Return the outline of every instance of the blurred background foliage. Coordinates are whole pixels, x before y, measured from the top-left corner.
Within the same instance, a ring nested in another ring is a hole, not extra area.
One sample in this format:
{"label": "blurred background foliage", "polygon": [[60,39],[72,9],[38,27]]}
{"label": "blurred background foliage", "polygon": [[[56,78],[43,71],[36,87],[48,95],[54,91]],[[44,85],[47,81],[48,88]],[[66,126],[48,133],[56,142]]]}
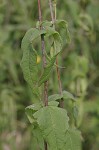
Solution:
{"label": "blurred background foliage", "polygon": [[[82,132],[83,141],[82,142],[82,150],[99,150],[99,0],[63,0],[61,1],[57,0],[57,19],[64,19],[68,22],[71,38],[71,44],[63,44],[63,51],[59,60],[60,65],[67,67],[64,69],[60,69],[61,73],[61,78],[63,85],[63,89],[67,90],[77,96],[78,115],[76,118],[76,125]],[[27,118],[25,114],[25,107],[35,102],[35,100],[32,96],[31,92],[23,77],[22,71],[20,67],[20,61],[22,56],[22,52],[20,48],[22,39],[25,33],[29,28],[34,27],[38,19],[38,15],[37,0],[0,0],[0,150],[30,150],[37,149],[37,142],[32,134],[32,129]],[[54,70],[52,74],[52,79],[49,80],[49,93],[58,93],[58,87],[57,78]],[[49,8],[48,1],[42,1],[43,20],[50,20],[50,13]],[[68,114],[71,114],[72,108],[71,103],[66,100],[66,107],[70,106],[71,107],[68,111]],[[40,46],[37,43],[36,48],[40,50]]]}

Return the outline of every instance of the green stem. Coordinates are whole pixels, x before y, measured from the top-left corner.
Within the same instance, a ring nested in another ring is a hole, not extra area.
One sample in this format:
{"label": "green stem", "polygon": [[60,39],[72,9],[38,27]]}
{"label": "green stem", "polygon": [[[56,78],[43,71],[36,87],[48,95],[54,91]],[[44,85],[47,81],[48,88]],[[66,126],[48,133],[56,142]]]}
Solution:
{"label": "green stem", "polygon": [[51,17],[53,25],[54,25],[55,20],[54,19],[53,8],[52,4],[52,0],[49,0],[49,4],[50,8]]}

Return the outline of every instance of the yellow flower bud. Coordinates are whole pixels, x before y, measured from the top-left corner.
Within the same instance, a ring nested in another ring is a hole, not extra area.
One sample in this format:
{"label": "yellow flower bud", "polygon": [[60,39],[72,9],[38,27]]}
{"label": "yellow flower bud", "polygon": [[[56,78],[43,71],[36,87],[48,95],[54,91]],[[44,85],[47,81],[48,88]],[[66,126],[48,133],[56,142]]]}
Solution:
{"label": "yellow flower bud", "polygon": [[37,64],[39,64],[41,60],[41,58],[38,54],[37,59]]}

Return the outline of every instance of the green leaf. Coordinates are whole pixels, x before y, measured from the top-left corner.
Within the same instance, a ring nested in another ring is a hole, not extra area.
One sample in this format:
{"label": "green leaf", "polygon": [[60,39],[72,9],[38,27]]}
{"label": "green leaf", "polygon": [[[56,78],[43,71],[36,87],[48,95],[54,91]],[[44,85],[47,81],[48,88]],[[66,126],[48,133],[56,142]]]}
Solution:
{"label": "green leaf", "polygon": [[73,109],[73,115],[75,120],[79,119],[78,118],[78,112],[79,114],[77,106],[74,106]]}
{"label": "green leaf", "polygon": [[48,64],[44,70],[41,77],[39,81],[39,86],[41,86],[41,84],[48,80],[49,77],[54,65],[57,55],[61,52],[62,48],[61,38],[58,32],[54,30],[54,29],[50,27],[46,27],[45,31],[46,29],[46,37],[52,37],[53,38],[53,42],[54,42],[56,46],[55,45],[55,49],[53,53],[53,57],[49,60]]}
{"label": "green leaf", "polygon": [[59,26],[61,30],[60,33],[60,35],[62,30],[63,30],[63,34],[61,36],[63,39],[63,41],[66,36],[66,42],[69,43],[70,43],[71,39],[70,41],[70,34],[68,28],[68,23],[64,20],[56,20],[55,24],[56,22],[56,26],[57,24]]}
{"label": "green leaf", "polygon": [[38,104],[33,104],[25,108],[27,111],[27,109],[35,111],[40,109],[42,106],[42,104],[40,103],[36,103]]}
{"label": "green leaf", "polygon": [[71,93],[67,91],[63,91],[63,98],[66,99],[70,99],[74,101],[76,101],[76,99]]}
{"label": "green leaf", "polygon": [[76,101],[76,99],[71,93],[67,91],[63,91],[63,95],[58,94],[54,94],[48,97],[48,100],[51,101],[55,101],[61,99],[61,98],[66,99],[70,99],[74,101]]}
{"label": "green leaf", "polygon": [[44,70],[44,71],[40,79],[39,80],[39,86],[41,86],[41,84],[48,80],[49,77],[54,65],[56,58],[57,55],[55,55],[50,61]]}
{"label": "green leaf", "polygon": [[65,149],[61,149],[64,147],[65,143],[64,138],[65,140],[66,133],[69,127],[68,123],[69,119],[67,115],[67,114],[66,110],[56,107],[52,106],[49,106],[42,108],[33,115],[35,119],[37,119],[38,124],[40,129],[41,129],[44,140],[48,143],[48,149],[51,150],[67,150]]}
{"label": "green leaf", "polygon": [[47,21],[43,21],[41,24],[44,28],[47,27],[52,27],[52,22],[50,21],[45,20]]}
{"label": "green leaf", "polygon": [[48,101],[55,101],[60,99],[64,96],[62,96],[59,94],[54,94],[48,97]]}
{"label": "green leaf", "polygon": [[32,45],[31,43],[28,47],[27,51],[26,52],[24,51],[23,57],[21,63],[21,65],[24,76],[25,79],[30,86],[34,95],[35,93],[38,97],[39,94],[37,88],[37,75],[38,71],[37,66],[37,61],[36,63],[37,59],[37,55],[36,52],[32,49]]}
{"label": "green leaf", "polygon": [[[56,47],[56,49],[54,53],[54,55],[55,55],[61,51],[62,49],[62,40],[60,34],[52,27],[46,26],[48,27],[45,27],[46,34],[45,38],[48,37],[50,38],[48,39],[52,38],[53,40],[52,39],[53,43],[55,43]],[[52,43],[51,42],[51,44],[52,44]]]}
{"label": "green leaf", "polygon": [[74,129],[69,129],[66,134],[65,140],[66,142],[64,148],[61,149],[63,150],[81,150],[81,134],[78,130]]}
{"label": "green leaf", "polygon": [[48,106],[56,106],[56,108],[59,104],[59,102],[55,101],[50,101],[49,103],[48,101]]}
{"label": "green leaf", "polygon": [[23,51],[23,55],[21,63],[21,65],[24,76],[25,79],[31,88],[34,95],[35,94],[38,98],[40,94],[39,92],[38,85],[38,81],[37,74],[38,76],[37,60],[37,53],[33,47],[32,42],[42,34],[46,33],[44,32],[46,31],[39,31],[38,29],[32,28],[28,30],[25,35],[22,41],[22,43],[21,47]]}
{"label": "green leaf", "polygon": [[26,114],[30,122],[31,123],[35,122],[35,120],[33,116],[34,113],[42,107],[42,104],[40,103],[36,103],[38,104],[34,104],[29,106],[25,108],[26,112]]}
{"label": "green leaf", "polygon": [[43,28],[47,27],[51,27],[52,26],[52,22],[50,21],[46,21],[48,20],[41,22],[41,25],[40,23],[39,21],[37,21],[36,26],[36,28],[40,28],[40,26],[44,27]]}
{"label": "green leaf", "polygon": [[59,53],[62,49],[62,40],[60,35],[54,28],[50,27],[46,26],[48,27],[45,27],[46,35],[46,37],[52,38],[53,40],[53,42],[56,46],[54,53],[54,55],[53,56]]}
{"label": "green leaf", "polygon": [[51,59],[53,57],[55,52],[54,48],[54,44],[53,42],[50,49],[50,53]]}
{"label": "green leaf", "polygon": [[[37,146],[37,150],[39,146],[39,150],[44,150],[44,140],[42,134],[42,133],[39,127],[36,125],[35,127],[34,125],[33,132],[33,136],[36,140]],[[34,139],[33,140],[34,142]]]}

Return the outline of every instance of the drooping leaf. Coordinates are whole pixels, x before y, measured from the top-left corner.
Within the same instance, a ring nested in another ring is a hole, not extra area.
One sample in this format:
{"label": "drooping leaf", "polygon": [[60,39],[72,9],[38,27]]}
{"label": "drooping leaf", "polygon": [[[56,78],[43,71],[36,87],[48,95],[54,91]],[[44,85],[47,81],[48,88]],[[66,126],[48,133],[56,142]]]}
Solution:
{"label": "drooping leaf", "polygon": [[76,99],[71,93],[67,91],[63,91],[63,98],[66,99],[70,99],[74,101],[76,101]]}
{"label": "drooping leaf", "polygon": [[57,55],[61,52],[62,48],[61,38],[58,32],[54,30],[54,29],[50,27],[47,27],[45,28],[46,32],[46,37],[52,37],[53,39],[54,44],[55,42],[55,49],[53,53],[53,55],[49,61],[48,64],[44,70],[41,77],[39,81],[39,86],[43,83],[48,80],[50,74],[54,65]]}
{"label": "drooping leaf", "polygon": [[62,98],[65,100],[66,99],[70,99],[74,101],[76,101],[76,99],[71,93],[67,91],[63,91],[62,93],[63,95],[58,94],[54,94],[48,97],[49,102],[50,101],[54,101],[58,100]]}
{"label": "drooping leaf", "polygon": [[[66,38],[66,43],[70,43],[71,39],[70,41],[70,34],[68,28],[68,23],[64,20],[56,20],[55,24],[56,22],[56,26],[57,24],[60,28],[61,29],[60,34],[63,40]],[[63,31],[61,35],[61,33],[62,29]]]}
{"label": "drooping leaf", "polygon": [[54,65],[56,58],[56,54],[49,62],[45,69],[44,70],[43,74],[42,75],[39,80],[39,86],[46,81],[47,81],[50,75],[50,71],[51,72]]}
{"label": "drooping leaf", "polygon": [[38,98],[40,94],[40,92],[39,94],[38,84],[37,80],[38,82],[37,74],[38,76],[37,60],[37,53],[33,47],[33,46],[32,42],[42,34],[44,34],[44,31],[39,31],[38,29],[32,28],[28,30],[25,35],[22,41],[22,43],[21,47],[23,51],[23,55],[21,63],[21,65],[24,76],[25,79],[30,86],[32,90],[33,94],[35,94]]}
{"label": "drooping leaf", "polygon": [[64,141],[66,134],[66,133],[69,127],[68,122],[69,119],[68,118],[66,110],[56,107],[52,106],[49,106],[42,108],[33,115],[37,120],[40,130],[41,129],[43,137],[48,144],[48,149],[51,150],[67,150],[65,149],[61,149],[63,148],[65,144],[65,139]]}
{"label": "drooping leaf", "polygon": [[31,43],[28,47],[28,51],[27,52],[23,54],[23,59],[22,57],[21,65],[23,72],[25,80],[27,81],[30,86],[32,90],[33,94],[39,95],[37,88],[37,78],[34,77],[37,77],[38,70],[37,67],[37,61],[36,63],[37,59],[37,55],[35,51],[33,51],[32,46],[32,45]]}
{"label": "drooping leaf", "polygon": [[56,48],[55,49],[53,56],[59,53],[62,49],[62,39],[60,35],[54,28],[50,27],[47,27],[45,28],[46,32],[46,37],[52,38],[53,39],[53,43],[54,43]]}

